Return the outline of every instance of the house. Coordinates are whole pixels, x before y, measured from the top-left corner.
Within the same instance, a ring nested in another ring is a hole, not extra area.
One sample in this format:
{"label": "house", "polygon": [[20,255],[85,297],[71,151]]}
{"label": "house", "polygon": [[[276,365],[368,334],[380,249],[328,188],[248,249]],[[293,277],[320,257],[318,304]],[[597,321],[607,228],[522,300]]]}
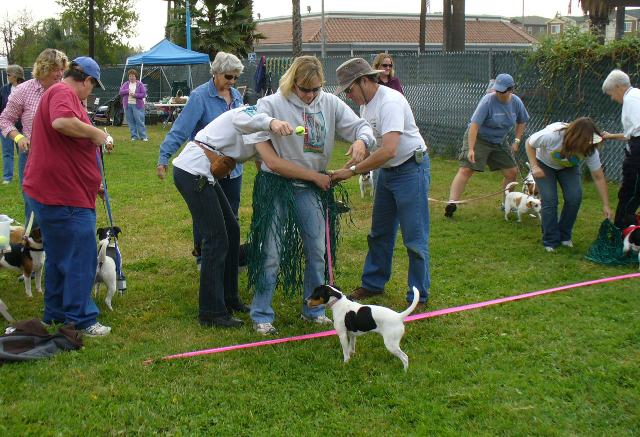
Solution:
{"label": "house", "polygon": [[[549,20],[549,18],[538,16],[526,16],[524,17],[515,17],[511,18],[511,23],[517,26],[523,28],[530,35],[539,40],[547,35],[547,23]],[[524,20],[524,26],[522,25]]]}
{"label": "house", "polygon": [[[578,27],[581,31],[585,32],[589,31],[590,22],[588,16],[561,16],[557,13],[554,18],[547,21],[547,34],[551,36],[563,33],[571,26]],[[624,30],[624,36],[638,34],[640,15],[640,9],[629,9],[625,9]],[[614,9],[609,16],[609,23],[606,27],[605,34],[605,40],[608,41],[615,39],[616,13]]]}
{"label": "house", "polygon": [[547,27],[547,35],[551,36],[563,34],[569,27],[576,27],[585,32],[589,31],[589,21],[587,16],[561,16],[558,12],[553,19],[547,21],[546,25]]}
{"label": "house", "polygon": [[[330,12],[324,14],[325,44],[325,52],[327,56],[352,56],[386,51],[392,53],[418,52],[419,46],[419,35],[420,29],[419,14]],[[531,49],[538,42],[535,38],[502,16],[467,16],[465,22],[465,43],[467,51],[506,51],[520,49]],[[254,50],[258,55],[291,56],[292,30],[291,16],[256,20],[257,31],[267,37],[255,43]],[[302,15],[302,40],[304,53],[320,55],[322,50],[322,18],[320,13]],[[426,24],[426,51],[441,51],[443,46],[443,18],[441,14],[428,14]]]}

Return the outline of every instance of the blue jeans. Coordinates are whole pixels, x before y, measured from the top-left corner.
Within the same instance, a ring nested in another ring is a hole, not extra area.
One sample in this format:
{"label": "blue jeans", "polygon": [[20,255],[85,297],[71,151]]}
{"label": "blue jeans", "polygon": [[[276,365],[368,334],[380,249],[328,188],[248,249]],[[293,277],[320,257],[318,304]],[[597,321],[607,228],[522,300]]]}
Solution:
{"label": "blue jeans", "polygon": [[[24,176],[24,172],[26,165],[28,157],[28,153],[24,153],[19,151],[18,156],[18,173],[21,190],[22,192],[22,183]],[[30,216],[33,209],[30,203],[30,199],[23,191],[23,199],[25,207],[25,227],[27,224]],[[38,226],[38,221],[37,216],[38,215],[34,214],[34,219],[33,226]]]}
{"label": "blue jeans", "polygon": [[[540,195],[542,204],[541,212],[542,226],[542,241],[544,246],[555,248],[563,241],[568,241],[572,239],[572,231],[581,205],[582,197],[581,174],[579,166],[564,168],[560,170],[556,170],[539,161],[540,168],[544,171],[545,178],[535,178]],[[558,182],[562,190],[564,202],[560,216],[558,219],[558,193],[557,186]]]}
{"label": "blue jeans", "polygon": [[3,181],[10,181],[13,179],[14,171],[14,158],[15,150],[16,146],[13,140],[0,135],[0,138],[2,142],[2,150],[3,172]]}
{"label": "blue jeans", "polygon": [[391,275],[394,247],[398,229],[400,227],[409,259],[406,297],[409,302],[413,300],[412,286],[416,286],[420,293],[420,303],[428,300],[430,284],[429,251],[429,219],[428,196],[430,181],[430,158],[425,154],[423,162],[418,164],[412,159],[394,168],[380,170],[375,190],[371,230],[368,236],[368,253],[365,260],[362,277],[362,287],[375,291],[383,290]]}
{"label": "blue jeans", "polygon": [[[302,312],[307,317],[314,318],[324,315],[324,307],[309,308],[306,304],[306,300],[312,293],[314,289],[325,283],[325,222],[323,208],[312,188],[296,187],[294,193],[296,205],[296,223],[300,230],[305,258],[304,287],[303,293]],[[265,261],[263,268],[265,276],[265,288],[255,290],[250,313],[252,320],[257,323],[273,322],[275,315],[272,305],[272,300],[279,270],[280,248],[273,231],[275,225],[273,223],[264,243]],[[279,202],[273,206],[277,212],[276,217],[283,217],[283,205]],[[289,244],[286,240],[281,244]]]}
{"label": "blue jeans", "polygon": [[219,184],[212,185],[206,181],[201,181],[202,177],[193,175],[174,166],[174,183],[187,204],[193,219],[201,235],[201,239],[199,243],[201,250],[201,266],[199,296],[199,319],[205,321],[215,317],[220,317],[228,314],[226,305],[235,306],[240,304],[238,293],[238,260],[240,233],[239,225]]}
{"label": "blue jeans", "polygon": [[137,108],[135,104],[127,104],[125,112],[127,121],[132,139],[143,139],[147,138],[146,130],[145,125],[145,112],[144,108],[141,109]]}
{"label": "blue jeans", "polygon": [[96,215],[93,209],[64,206],[50,206],[29,198],[29,202],[34,209],[42,233],[45,253],[45,268],[46,269],[43,322],[74,323],[77,329],[83,329],[95,324],[99,311],[91,296],[97,265],[96,226]]}

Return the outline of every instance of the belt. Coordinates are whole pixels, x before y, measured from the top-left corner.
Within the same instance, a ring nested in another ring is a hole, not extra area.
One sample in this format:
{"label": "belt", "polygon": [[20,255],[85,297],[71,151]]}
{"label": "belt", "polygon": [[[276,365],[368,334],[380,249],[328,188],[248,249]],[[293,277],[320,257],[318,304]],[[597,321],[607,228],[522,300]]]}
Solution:
{"label": "belt", "polygon": [[412,154],[407,160],[400,164],[396,166],[386,168],[382,168],[382,170],[392,171],[396,171],[400,169],[402,167],[408,164],[413,162],[414,163],[416,162],[415,159],[413,152]]}

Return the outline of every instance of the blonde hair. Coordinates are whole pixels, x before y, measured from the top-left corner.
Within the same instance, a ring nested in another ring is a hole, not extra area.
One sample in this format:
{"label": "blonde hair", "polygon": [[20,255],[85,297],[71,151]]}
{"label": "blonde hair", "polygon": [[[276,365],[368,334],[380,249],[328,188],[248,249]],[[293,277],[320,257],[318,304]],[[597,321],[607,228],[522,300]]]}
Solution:
{"label": "blonde hair", "polygon": [[55,49],[48,48],[42,51],[37,57],[32,70],[32,76],[36,79],[41,79],[51,73],[54,69],[59,68],[66,70],[68,63],[68,58],[63,52]]}
{"label": "blonde hair", "polygon": [[320,86],[323,86],[325,82],[322,65],[318,58],[314,56],[301,56],[296,58],[281,78],[279,84],[280,92],[286,97],[290,96],[297,84],[304,87],[311,87],[313,81],[316,79],[320,81]]}
{"label": "blonde hair", "polygon": [[[387,53],[379,53],[375,58],[373,62],[372,68],[376,70],[384,70],[380,66],[386,58],[390,59],[392,64],[394,64],[393,58],[392,58],[391,54]],[[395,71],[394,67],[392,67],[389,76],[390,78],[395,76]]]}

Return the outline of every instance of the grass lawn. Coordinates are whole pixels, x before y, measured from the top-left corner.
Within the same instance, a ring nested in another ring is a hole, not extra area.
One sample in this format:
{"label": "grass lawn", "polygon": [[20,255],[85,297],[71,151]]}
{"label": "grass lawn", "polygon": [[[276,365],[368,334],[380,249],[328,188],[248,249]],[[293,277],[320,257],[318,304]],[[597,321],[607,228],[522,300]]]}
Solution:
{"label": "grass lawn", "polygon": [[[171,179],[160,181],[154,174],[159,145],[167,131],[158,126],[149,126],[150,142],[130,142],[127,127],[109,129],[116,140],[116,151],[105,160],[115,223],[123,229],[120,241],[129,290],[113,300],[114,311],[109,313],[100,295],[101,321],[114,329],[107,338],[85,339],[85,348],[44,361],[0,366],[0,435],[114,435],[119,434],[224,435],[608,435],[623,436],[640,435],[640,292],[640,279],[630,279],[409,323],[401,346],[411,360],[406,374],[399,360],[386,351],[379,336],[373,334],[359,338],[357,354],[346,365],[336,336],[146,365],[142,361],[176,353],[263,340],[254,332],[246,315],[244,328],[233,330],[200,327],[197,321],[198,274],[191,254],[191,218]],[[538,220],[526,216],[521,223],[503,221],[498,196],[460,207],[453,220],[443,218],[443,204],[431,203],[431,295],[429,311],[637,271],[632,267],[604,267],[582,259],[603,218],[594,184],[585,182],[583,205],[576,225],[573,249],[563,248],[550,254],[542,250]],[[338,255],[337,284],[348,292],[358,285],[366,250],[371,208],[370,198],[361,201],[355,177],[346,183],[352,197],[352,225],[345,224]],[[41,316],[44,298],[37,293],[29,300],[14,272],[0,271],[0,296],[18,320]],[[300,299],[277,294],[274,303],[280,337],[324,330],[299,320]],[[399,310],[405,308],[406,255],[399,236],[391,281],[378,303]],[[432,157],[431,198],[445,199],[458,162]],[[250,224],[254,165],[246,165],[240,217],[244,237]],[[0,212],[23,218],[17,183],[0,187]],[[496,191],[501,178],[496,173],[474,176],[464,196],[468,198]],[[245,302],[252,300],[242,271],[240,289]],[[344,143],[334,154],[333,168],[343,163]],[[107,225],[104,208],[98,204],[98,227]],[[615,208],[617,185],[610,185],[610,197]]]}

